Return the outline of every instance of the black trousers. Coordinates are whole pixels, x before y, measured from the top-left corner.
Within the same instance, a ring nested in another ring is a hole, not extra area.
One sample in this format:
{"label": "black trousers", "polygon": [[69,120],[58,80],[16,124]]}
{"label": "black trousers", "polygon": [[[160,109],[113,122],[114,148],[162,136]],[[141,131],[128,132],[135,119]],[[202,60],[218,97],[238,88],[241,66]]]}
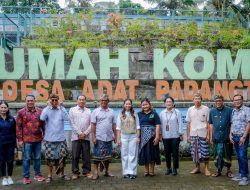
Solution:
{"label": "black trousers", "polygon": [[[13,169],[14,157],[14,152],[16,145],[16,143],[12,143],[4,144],[0,143],[0,175],[1,177],[6,176],[12,176]],[[7,167],[7,171],[6,173],[6,169]]]}
{"label": "black trousers", "polygon": [[72,173],[75,174],[80,174],[79,168],[79,164],[80,156],[82,157],[82,173],[85,174],[90,172],[91,170],[90,152],[90,141],[86,140],[74,140],[76,141],[72,141]]}
{"label": "black trousers", "polygon": [[164,149],[166,161],[166,165],[169,170],[171,167],[171,155],[173,158],[173,168],[178,169],[179,167],[179,150],[180,138],[172,138],[168,139],[163,139]]}

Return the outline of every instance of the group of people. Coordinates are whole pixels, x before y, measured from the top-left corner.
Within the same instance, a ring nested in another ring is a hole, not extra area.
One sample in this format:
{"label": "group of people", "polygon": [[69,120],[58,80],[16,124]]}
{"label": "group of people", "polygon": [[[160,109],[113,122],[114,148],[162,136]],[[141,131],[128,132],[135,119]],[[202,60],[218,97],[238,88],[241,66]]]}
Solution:
{"label": "group of people", "polygon": [[[18,112],[16,118],[10,115],[8,105],[5,101],[0,101],[0,175],[2,179],[2,185],[13,185],[12,177],[14,154],[16,146],[16,138],[19,147],[23,148],[23,184],[30,184],[30,160],[33,158],[34,180],[40,181],[52,182],[52,175],[53,167],[62,180],[78,179],[81,174],[93,180],[97,180],[100,172],[104,172],[104,176],[109,177],[113,176],[109,169],[109,164],[112,158],[113,143],[117,143],[121,148],[122,172],[123,177],[133,179],[137,178],[137,164],[145,166],[144,176],[155,176],[155,165],[161,164],[159,142],[163,142],[166,161],[166,175],[177,176],[179,165],[179,144],[183,140],[182,117],[181,113],[174,105],[174,98],[166,97],[164,101],[166,108],[159,115],[153,108],[149,99],[145,98],[141,102],[141,110],[137,114],[133,107],[131,98],[125,100],[121,111],[116,119],[113,109],[109,108],[109,99],[107,95],[103,95],[100,99],[100,106],[91,112],[86,106],[86,98],[83,94],[77,97],[77,106],[70,108],[68,114],[57,94],[51,94],[48,101],[48,105],[42,110],[35,105],[35,98],[32,94],[25,97],[26,106]],[[250,123],[250,108],[243,105],[243,98],[240,94],[233,97],[234,109],[225,106],[223,96],[215,96],[215,105],[211,110],[206,106],[202,105],[202,94],[196,93],[193,98],[194,105],[187,110],[187,140],[190,144],[192,157],[196,168],[189,173],[194,174],[201,173],[200,164],[205,162],[205,175],[210,176],[209,164],[210,144],[214,145],[216,154],[215,165],[217,169],[211,176],[217,177],[221,175],[223,167],[227,168],[226,175],[234,180],[239,181],[239,185],[248,185],[248,167],[247,150],[249,141]],[[65,175],[64,171],[67,153],[67,145],[64,130],[64,123],[68,119],[72,130],[72,177]],[[232,176],[231,165],[233,145],[238,158],[239,168],[239,175]],[[46,178],[41,175],[40,167],[42,143],[44,147],[44,154],[47,162],[48,174]],[[90,139],[94,145],[92,158],[91,156]],[[82,169],[79,168],[80,157],[82,157]],[[93,163],[93,171],[91,171],[91,159]]]}
{"label": "group of people", "polygon": [[[195,164],[195,169],[189,173],[194,174],[201,173],[200,168],[200,163],[205,163],[205,175],[210,176],[211,174],[209,170],[209,161],[210,149],[209,144],[214,145],[215,153],[215,165],[217,169],[212,176],[217,177],[221,175],[224,165],[227,169],[226,175],[235,181],[239,181],[239,185],[242,186],[248,185],[249,182],[248,177],[248,164],[247,151],[249,142],[250,124],[250,108],[243,105],[243,96],[238,94],[235,95],[233,100],[234,108],[232,109],[224,105],[224,98],[220,94],[214,97],[215,106],[210,111],[208,107],[201,104],[202,100],[202,96],[199,94],[195,94],[193,98],[194,106],[188,109],[186,120],[187,120],[187,140],[191,145],[191,152],[193,160]],[[239,175],[233,176],[231,169],[230,171],[233,151],[233,145],[237,156],[239,167]]]}

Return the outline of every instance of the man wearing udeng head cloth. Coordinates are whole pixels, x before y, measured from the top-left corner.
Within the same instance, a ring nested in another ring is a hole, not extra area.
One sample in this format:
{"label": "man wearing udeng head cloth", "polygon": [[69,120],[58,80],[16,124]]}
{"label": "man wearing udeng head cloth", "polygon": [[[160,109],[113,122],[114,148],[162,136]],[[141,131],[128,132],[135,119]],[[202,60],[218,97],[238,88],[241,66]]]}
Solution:
{"label": "man wearing udeng head cloth", "polygon": [[48,176],[46,180],[47,183],[50,183],[52,180],[52,171],[54,165],[56,168],[56,174],[61,174],[61,179],[64,180],[70,180],[70,178],[64,174],[64,170],[67,152],[67,147],[64,129],[64,121],[69,119],[68,113],[67,113],[66,109],[62,106],[62,102],[59,102],[59,96],[55,94],[51,94],[48,102],[48,106],[43,110],[40,119],[45,122],[45,134],[44,138],[45,142],[44,144],[45,148],[45,157],[47,161],[48,171]]}

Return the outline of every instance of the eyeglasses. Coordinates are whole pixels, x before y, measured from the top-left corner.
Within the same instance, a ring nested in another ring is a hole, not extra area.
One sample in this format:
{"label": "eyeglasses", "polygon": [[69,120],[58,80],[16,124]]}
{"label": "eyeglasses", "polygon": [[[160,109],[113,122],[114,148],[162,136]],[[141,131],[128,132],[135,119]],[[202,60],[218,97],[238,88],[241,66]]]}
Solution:
{"label": "eyeglasses", "polygon": [[58,102],[58,99],[51,99],[52,102]]}

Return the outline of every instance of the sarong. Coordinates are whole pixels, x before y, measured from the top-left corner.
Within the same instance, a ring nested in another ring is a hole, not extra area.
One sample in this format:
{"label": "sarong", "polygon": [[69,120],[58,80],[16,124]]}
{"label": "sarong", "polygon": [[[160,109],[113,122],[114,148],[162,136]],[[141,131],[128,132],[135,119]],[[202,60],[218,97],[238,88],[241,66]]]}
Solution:
{"label": "sarong", "polygon": [[193,160],[194,163],[197,164],[204,162],[207,162],[209,159],[209,153],[210,155],[209,149],[209,145],[206,141],[206,138],[195,136],[191,136],[191,153]]}
{"label": "sarong", "polygon": [[50,166],[56,166],[56,174],[58,174],[60,173],[62,168],[65,166],[65,162],[67,154],[67,146],[66,141],[58,142],[51,142],[45,141],[44,145],[45,147],[45,158],[47,161],[47,165]]}
{"label": "sarong", "polygon": [[94,153],[92,159],[95,162],[99,162],[110,161],[112,158],[112,141],[104,142],[106,141],[97,140],[95,145],[94,146]]}
{"label": "sarong", "polygon": [[224,142],[226,143],[214,143],[213,150],[214,148],[214,161],[216,168],[217,166],[218,172],[221,172],[224,166],[228,168],[232,167],[231,166],[232,156],[233,149],[233,145],[229,142]]}
{"label": "sarong", "polygon": [[147,125],[143,125],[142,127],[141,125],[141,140],[139,148],[139,157],[138,161],[139,165],[143,165],[151,163],[156,163],[158,166],[161,162],[160,159],[160,155],[159,144],[154,146],[153,141],[155,137],[156,130],[154,126]]}

